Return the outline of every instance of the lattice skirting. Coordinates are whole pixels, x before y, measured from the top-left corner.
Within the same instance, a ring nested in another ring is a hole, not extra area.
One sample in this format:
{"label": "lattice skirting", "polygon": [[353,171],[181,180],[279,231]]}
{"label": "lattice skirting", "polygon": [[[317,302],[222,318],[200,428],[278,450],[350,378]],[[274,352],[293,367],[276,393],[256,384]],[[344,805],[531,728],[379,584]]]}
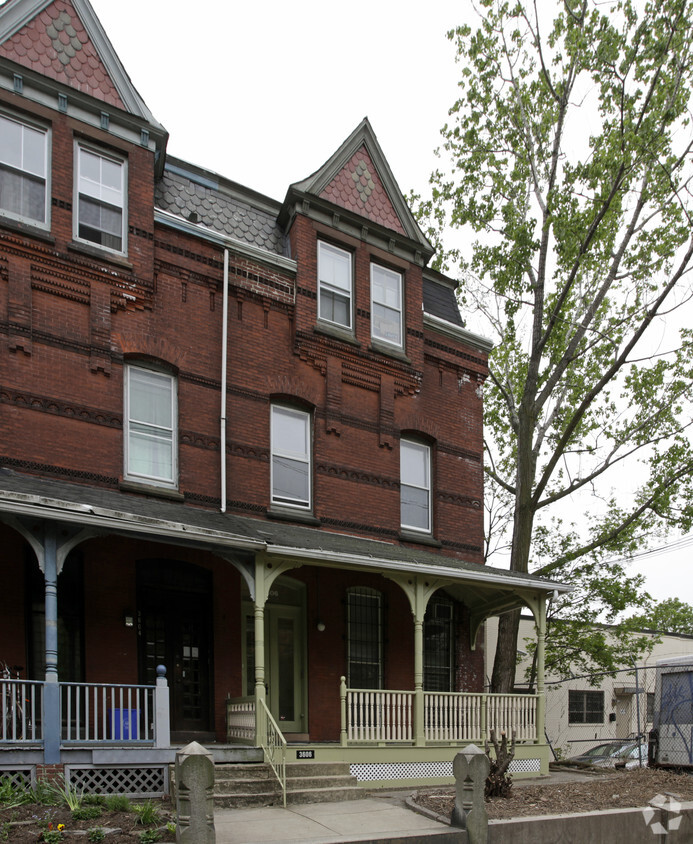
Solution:
{"label": "lattice skirting", "polygon": [[[376,781],[407,780],[418,780],[430,778],[453,777],[453,761],[440,761],[442,762],[378,763],[350,764],[350,774],[356,777],[359,782]],[[541,767],[540,759],[521,759],[512,761],[509,768],[510,773],[529,772],[540,773]]]}
{"label": "lattice skirting", "polygon": [[168,766],[131,767],[124,767],[115,766],[91,767],[65,766],[65,779],[73,786],[89,794],[121,794],[134,797],[157,797],[168,793]]}
{"label": "lattice skirting", "polygon": [[22,767],[18,767],[0,767],[0,782],[4,783],[9,780],[14,788],[20,787],[31,788],[34,783],[34,778],[35,770],[32,766]]}

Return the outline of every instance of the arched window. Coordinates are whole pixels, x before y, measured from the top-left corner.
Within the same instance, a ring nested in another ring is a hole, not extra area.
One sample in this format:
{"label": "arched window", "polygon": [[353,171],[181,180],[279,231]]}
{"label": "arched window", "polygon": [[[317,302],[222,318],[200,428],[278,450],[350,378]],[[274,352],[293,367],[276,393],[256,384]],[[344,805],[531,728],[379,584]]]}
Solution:
{"label": "arched window", "polygon": [[454,628],[454,602],[443,594],[436,594],[429,600],[424,620],[424,690],[446,692],[454,691],[454,657],[455,653]]}
{"label": "arched window", "polygon": [[348,687],[354,689],[383,689],[383,604],[382,595],[379,591],[366,587],[357,587],[347,590],[347,679]]}

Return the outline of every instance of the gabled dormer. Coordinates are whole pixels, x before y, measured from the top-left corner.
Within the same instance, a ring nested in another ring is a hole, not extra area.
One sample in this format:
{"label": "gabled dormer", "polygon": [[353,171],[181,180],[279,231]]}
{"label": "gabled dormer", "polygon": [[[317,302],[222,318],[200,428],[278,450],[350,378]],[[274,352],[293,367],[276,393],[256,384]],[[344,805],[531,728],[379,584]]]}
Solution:
{"label": "gabled dormer", "polygon": [[51,239],[61,253],[70,248],[131,266],[143,260],[150,264],[150,251],[142,242],[153,238],[153,194],[155,177],[163,168],[167,134],[136,91],[87,0],[10,0],[0,11],[0,227]]}

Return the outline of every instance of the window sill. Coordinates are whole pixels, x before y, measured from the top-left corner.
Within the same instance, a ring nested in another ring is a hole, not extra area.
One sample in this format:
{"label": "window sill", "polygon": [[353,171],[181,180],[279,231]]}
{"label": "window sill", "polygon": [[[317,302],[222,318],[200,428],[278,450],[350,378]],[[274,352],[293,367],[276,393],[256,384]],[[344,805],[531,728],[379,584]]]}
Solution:
{"label": "window sill", "polygon": [[420,534],[412,531],[402,530],[401,529],[399,537],[400,541],[404,541],[410,543],[415,543],[438,548],[442,548],[442,542],[427,534]]}
{"label": "window sill", "polygon": [[185,498],[183,494],[175,490],[144,483],[126,480],[119,482],[119,488],[121,491],[132,492],[183,502]]}
{"label": "window sill", "polygon": [[105,260],[117,265],[122,268],[132,270],[133,266],[124,255],[120,255],[83,242],[72,241],[67,246],[68,250],[86,255],[101,260]]}
{"label": "window sill", "polygon": [[310,512],[296,510],[289,508],[282,508],[274,505],[266,510],[268,518],[279,520],[298,522],[315,526],[321,526],[321,521]]}
{"label": "window sill", "polygon": [[50,233],[49,229],[29,224],[4,216],[0,214],[0,225],[5,228],[17,233],[40,239],[52,245],[55,243],[55,239]]}
{"label": "window sill", "polygon": [[350,331],[346,329],[340,329],[339,327],[319,322],[315,324],[313,329],[314,333],[325,335],[343,342],[345,342],[356,347],[361,347],[362,344],[358,341]]}
{"label": "window sill", "polygon": [[376,339],[371,339],[371,343],[369,347],[369,351],[386,355],[401,361],[411,366],[413,361],[405,354],[403,350],[393,346],[383,343],[379,343]]}

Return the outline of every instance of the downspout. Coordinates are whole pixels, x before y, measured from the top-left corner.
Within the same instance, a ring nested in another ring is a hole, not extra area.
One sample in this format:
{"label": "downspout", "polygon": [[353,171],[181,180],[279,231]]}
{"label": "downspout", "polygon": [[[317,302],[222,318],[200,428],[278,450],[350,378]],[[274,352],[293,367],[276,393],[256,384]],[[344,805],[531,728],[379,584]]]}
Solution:
{"label": "downspout", "polygon": [[222,513],[226,512],[226,502],[227,498],[226,487],[226,421],[227,365],[228,330],[228,268],[229,254],[228,249],[224,249],[223,284],[223,316],[221,362],[221,397],[220,420],[220,476],[221,488],[220,492]]}

